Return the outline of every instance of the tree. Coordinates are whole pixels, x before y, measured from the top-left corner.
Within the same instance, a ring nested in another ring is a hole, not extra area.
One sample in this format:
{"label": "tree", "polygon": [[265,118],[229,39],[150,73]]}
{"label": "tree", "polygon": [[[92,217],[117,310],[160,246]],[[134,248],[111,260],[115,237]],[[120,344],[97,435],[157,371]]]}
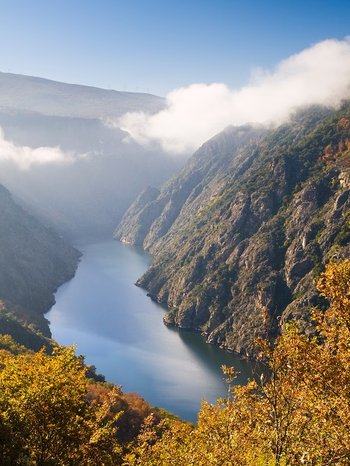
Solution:
{"label": "tree", "polygon": [[116,439],[115,417],[110,419],[110,407],[113,403],[114,391],[110,391],[109,399],[100,404],[90,405],[86,399],[88,382],[85,376],[86,369],[81,358],[77,358],[74,353],[74,348],[59,348],[55,348],[52,355],[46,355],[43,350],[35,354],[22,354],[15,356],[7,352],[0,353],[0,464],[5,465],[33,464],[41,466],[52,465],[104,465],[115,464],[120,457],[120,448]]}
{"label": "tree", "polygon": [[[316,332],[316,336],[308,337],[300,332],[296,323],[289,324],[282,335],[274,342],[260,340],[261,358],[267,369],[260,379],[249,382],[244,386],[234,388],[234,394],[214,405],[204,403],[201,408],[197,427],[175,422],[171,423],[158,435],[148,430],[139,440],[135,448],[135,454],[127,464],[134,465],[162,465],[271,466],[291,466],[295,465],[322,466],[334,465],[343,466],[350,464],[350,260],[338,263],[332,262],[321,275],[317,285],[320,292],[329,301],[329,308],[324,312],[313,310]],[[235,373],[226,367],[225,371],[230,380]]]}

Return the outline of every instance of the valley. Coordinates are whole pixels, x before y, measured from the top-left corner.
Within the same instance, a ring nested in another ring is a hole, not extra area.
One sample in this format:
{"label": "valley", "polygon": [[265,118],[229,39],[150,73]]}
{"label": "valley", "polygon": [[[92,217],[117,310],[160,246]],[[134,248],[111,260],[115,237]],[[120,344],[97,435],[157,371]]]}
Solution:
{"label": "valley", "polygon": [[296,112],[289,121],[272,130],[252,125],[228,128],[207,142],[193,155],[184,168],[158,191],[149,189],[140,195],[125,214],[115,233],[115,237],[127,243],[139,245],[149,251],[154,259],[149,269],[138,281],[138,285],[146,289],[153,299],[170,309],[163,319],[167,325],[203,332],[208,342],[246,356],[254,356],[257,352],[255,341],[257,337],[267,337],[273,340],[290,320],[296,320],[306,334],[313,332],[309,309],[316,305],[322,308],[326,305],[315,289],[315,281],[329,260],[348,258],[350,243],[349,216],[349,152],[347,144],[350,133],[350,105],[346,101],[338,111],[316,106]]}
{"label": "valley", "polygon": [[150,256],[137,249],[128,247],[112,240],[102,242],[77,245],[83,255],[76,274],[72,280],[60,287],[55,295],[56,303],[46,316],[50,322],[50,328],[54,339],[60,344],[66,345],[77,344],[78,352],[85,355],[87,363],[96,366],[98,372],[102,373],[108,381],[121,386],[124,392],[137,392],[153,405],[164,408],[182,418],[195,423],[202,399],[213,402],[218,398],[226,396],[227,389],[221,369],[222,365],[234,365],[239,373],[237,383],[245,383],[252,373],[255,365],[211,345],[207,345],[201,336],[192,332],[169,329],[161,323],[165,310],[149,299],[144,291],[134,285],[137,278],[144,273],[150,262]]}
{"label": "valley", "polygon": [[159,186],[183,164],[187,157],[176,158],[169,156],[158,146],[143,147],[131,140],[126,132],[120,129],[119,119],[124,113],[132,111],[146,111],[151,113],[161,110],[164,105],[164,99],[150,94],[114,91],[57,82],[45,79],[0,72],[0,180],[11,192],[22,206],[70,240],[75,241],[109,236],[124,212],[140,191],[150,184]]}
{"label": "valley", "polygon": [[0,65],[0,466],[350,466],[350,1],[304,2],[160,1],[9,0],[1,3]]}

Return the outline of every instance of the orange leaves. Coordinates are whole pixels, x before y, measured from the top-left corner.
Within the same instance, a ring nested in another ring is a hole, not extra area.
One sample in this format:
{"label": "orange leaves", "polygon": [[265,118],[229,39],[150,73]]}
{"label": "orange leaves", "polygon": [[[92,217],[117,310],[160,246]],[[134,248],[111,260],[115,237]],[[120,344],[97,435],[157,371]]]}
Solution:
{"label": "orange leaves", "polygon": [[[172,423],[160,440],[144,448],[143,453],[130,464],[146,465],[225,465],[246,466],[267,465],[271,466],[328,465],[348,466],[350,462],[350,339],[349,320],[350,260],[339,263],[330,262],[318,283],[319,290],[330,302],[329,309],[325,313],[313,311],[313,315],[318,325],[318,335],[310,338],[301,334],[295,322],[288,325],[285,332],[273,343],[260,339],[258,343],[261,351],[261,360],[267,364],[268,370],[264,376],[243,386],[233,386],[233,395],[215,405],[203,403],[199,416],[198,425],[194,428]],[[230,388],[235,375],[234,368],[222,367]]]}

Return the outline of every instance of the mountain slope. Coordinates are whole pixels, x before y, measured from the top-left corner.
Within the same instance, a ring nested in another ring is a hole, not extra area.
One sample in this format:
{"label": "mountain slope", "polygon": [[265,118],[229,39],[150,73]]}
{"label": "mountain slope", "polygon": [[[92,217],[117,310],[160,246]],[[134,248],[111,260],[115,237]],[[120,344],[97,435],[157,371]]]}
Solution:
{"label": "mountain slope", "polygon": [[97,118],[118,117],[129,111],[146,111],[151,113],[161,110],[164,105],[164,99],[150,94],[116,91],[81,85],[63,83],[36,77],[0,72],[0,107],[13,108],[20,110],[37,112],[45,115],[88,118]]}
{"label": "mountain slope", "polygon": [[[130,232],[145,216],[148,209],[155,213],[154,205],[162,206],[161,213],[153,219],[142,241],[143,246],[151,251],[154,258],[152,266],[138,282],[153,298],[169,307],[165,320],[168,324],[199,331],[205,334],[209,342],[243,354],[253,354],[256,335],[275,335],[281,325],[294,316],[298,318],[307,331],[309,326],[306,308],[319,300],[314,287],[314,278],[330,258],[348,256],[350,236],[348,212],[349,207],[350,109],[348,104],[338,111],[321,108],[314,108],[299,112],[290,122],[274,130],[254,132],[255,139],[239,140],[239,129],[226,131],[203,146],[193,157],[181,173],[163,187],[158,197],[141,208],[131,224],[128,212],[116,233],[117,238],[133,243],[137,242]],[[227,131],[233,137],[227,140]],[[217,141],[227,141],[221,146]]]}
{"label": "mountain slope", "polygon": [[[151,188],[142,193],[126,213],[115,233],[115,237],[127,243],[142,245],[146,248],[151,248],[152,244],[165,234],[176,220],[185,219],[186,223],[193,209],[194,213],[199,206],[214,196],[228,170],[237,167],[237,173],[250,163],[251,156],[246,159],[244,149],[247,144],[254,154],[254,144],[264,132],[263,128],[248,126],[237,128],[228,128],[205,144],[197,151],[184,168],[164,185],[160,193]],[[143,234],[138,230],[142,230]]]}
{"label": "mountain slope", "polygon": [[34,334],[38,331],[46,336],[50,336],[47,320],[42,316],[54,303],[54,293],[58,287],[74,275],[80,254],[77,250],[70,246],[60,237],[50,229],[41,224],[13,201],[11,195],[4,187],[0,185],[0,320],[0,334],[9,333],[23,345],[27,337],[30,346],[36,349],[42,345]]}

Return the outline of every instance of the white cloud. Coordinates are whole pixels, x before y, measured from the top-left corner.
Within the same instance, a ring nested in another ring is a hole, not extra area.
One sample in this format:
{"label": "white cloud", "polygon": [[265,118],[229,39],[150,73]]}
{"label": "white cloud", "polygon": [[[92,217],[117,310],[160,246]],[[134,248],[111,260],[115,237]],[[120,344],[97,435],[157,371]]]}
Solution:
{"label": "white cloud", "polygon": [[23,170],[27,170],[35,165],[39,165],[55,163],[68,163],[73,162],[75,158],[73,152],[65,152],[58,147],[43,147],[33,148],[26,146],[19,146],[12,142],[5,139],[5,134],[0,126],[0,162],[8,161],[13,163]]}
{"label": "white cloud", "polygon": [[155,142],[160,144],[166,151],[176,153],[187,153],[196,149],[204,142],[229,125],[240,125],[246,123],[276,123],[287,118],[294,109],[300,106],[313,104],[336,105],[344,98],[350,96],[349,88],[350,82],[350,38],[342,40],[325,40],[280,62],[273,71],[256,70],[249,85],[236,89],[231,89],[223,83],[203,84],[196,84],[173,91],[166,96],[167,105],[164,110],[152,115],[141,112],[127,113],[118,120],[118,126],[129,133],[134,140],[143,145]]}

